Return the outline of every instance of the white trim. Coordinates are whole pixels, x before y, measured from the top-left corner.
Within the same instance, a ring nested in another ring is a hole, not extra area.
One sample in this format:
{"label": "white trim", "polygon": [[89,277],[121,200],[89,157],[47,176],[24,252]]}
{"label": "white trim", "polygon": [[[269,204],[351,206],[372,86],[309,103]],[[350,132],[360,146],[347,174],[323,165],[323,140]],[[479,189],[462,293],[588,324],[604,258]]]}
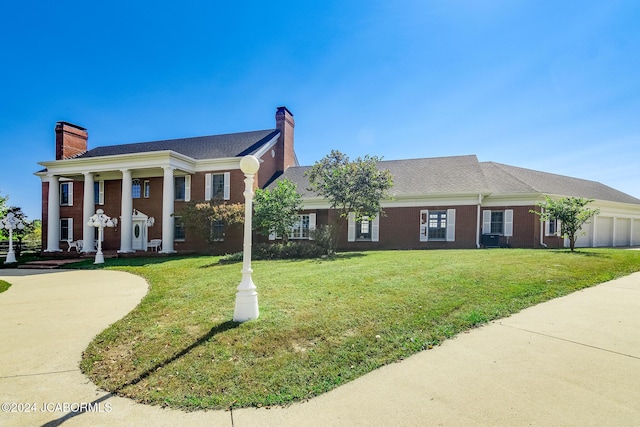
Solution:
{"label": "white trim", "polygon": [[374,242],[378,242],[379,240],[379,220],[380,216],[376,215],[371,223],[371,241]]}
{"label": "white trim", "polygon": [[420,213],[420,229],[419,240],[422,242],[426,242],[429,240],[428,235],[429,211],[430,210],[421,210]]}
{"label": "white trim", "polygon": [[223,199],[226,200],[230,200],[230,186],[231,182],[230,177],[230,172],[224,172],[224,182]]}
{"label": "white trim", "polygon": [[347,234],[348,234],[347,238],[348,242],[355,242],[356,230],[355,213],[352,212],[348,214],[348,225]]}
{"label": "white trim", "polygon": [[505,237],[509,237],[513,236],[513,211],[512,209],[508,209],[504,211],[504,222],[503,227],[504,235]]}
{"label": "white trim", "polygon": [[454,209],[448,209],[447,212],[446,238],[446,242],[451,242],[455,241],[455,230],[456,210]]}
{"label": "white trim", "polygon": [[67,185],[68,189],[68,202],[64,204],[63,205],[61,197],[60,199],[60,206],[73,206],[73,181],[63,181],[59,182],[59,194],[62,194],[62,187]]}
{"label": "white trim", "polygon": [[[73,218],[69,217],[64,217],[66,218],[60,218],[59,223],[59,239],[60,241],[65,240],[74,240],[73,229]],[[68,221],[67,225],[68,225],[68,234],[66,238],[62,238],[62,221],[66,221],[64,220]]]}
{"label": "white trim", "polygon": [[105,185],[104,180],[100,180],[99,182],[98,180],[98,204],[100,205],[104,205],[105,191]]}
{"label": "white trim", "polygon": [[185,196],[184,200],[185,202],[189,202],[191,199],[191,175],[185,175]]}
{"label": "white trim", "polygon": [[205,195],[204,200],[209,202],[212,198],[212,182],[213,178],[212,177],[212,173],[206,173],[205,176]]}
{"label": "white trim", "polygon": [[310,213],[308,214],[309,218],[309,240],[313,240],[312,235],[312,231],[316,229],[316,213]]}
{"label": "white trim", "polygon": [[490,210],[483,210],[482,215],[482,234],[490,234],[491,232],[491,215],[492,211]]}
{"label": "white trim", "polygon": [[280,132],[270,140],[258,150],[254,153],[252,155],[259,159],[265,154],[273,147],[274,147],[277,142],[281,132]]}

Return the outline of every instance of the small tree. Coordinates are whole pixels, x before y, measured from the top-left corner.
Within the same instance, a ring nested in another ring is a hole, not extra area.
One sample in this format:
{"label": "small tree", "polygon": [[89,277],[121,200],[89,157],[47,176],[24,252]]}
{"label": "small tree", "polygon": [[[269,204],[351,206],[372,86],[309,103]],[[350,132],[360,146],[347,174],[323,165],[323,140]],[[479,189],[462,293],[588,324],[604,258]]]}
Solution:
{"label": "small tree", "polygon": [[216,224],[222,223],[225,228],[237,224],[244,223],[244,205],[239,203],[233,204],[210,202],[191,202],[184,205],[180,213],[180,215],[186,227],[196,230],[200,235],[204,236],[207,243],[211,249],[222,237],[214,232]]}
{"label": "small tree", "polygon": [[289,232],[298,219],[298,213],[303,207],[301,196],[297,192],[297,188],[296,184],[286,178],[277,183],[276,187],[272,190],[264,189],[257,189],[255,193],[254,218],[253,220],[256,228],[261,234],[268,235],[272,233],[282,237],[282,245],[287,243]]}
{"label": "small tree", "polygon": [[0,217],[4,217],[7,212],[6,203],[8,201],[9,197],[7,196],[2,196],[0,193]]}
{"label": "small tree", "polygon": [[586,208],[585,206],[594,201],[591,199],[567,197],[555,200],[545,195],[545,202],[537,203],[541,210],[540,212],[533,210],[529,211],[539,216],[542,221],[547,221],[556,220],[560,221],[560,237],[569,238],[570,248],[573,253],[575,247],[575,242],[578,236],[579,231],[584,224],[588,223],[589,219],[598,214],[601,210]]}
{"label": "small tree", "polygon": [[310,185],[308,190],[326,198],[330,204],[330,208],[336,211],[334,226],[332,230],[334,234],[333,246],[335,250],[342,223],[340,219],[348,217],[349,213],[353,213],[357,222],[364,217],[372,218],[383,213],[381,207],[381,200],[388,196],[387,192],[393,185],[392,177],[390,171],[377,169],[381,158],[368,156],[351,161],[345,154],[333,149],[330,154],[314,164],[312,168],[306,172]]}

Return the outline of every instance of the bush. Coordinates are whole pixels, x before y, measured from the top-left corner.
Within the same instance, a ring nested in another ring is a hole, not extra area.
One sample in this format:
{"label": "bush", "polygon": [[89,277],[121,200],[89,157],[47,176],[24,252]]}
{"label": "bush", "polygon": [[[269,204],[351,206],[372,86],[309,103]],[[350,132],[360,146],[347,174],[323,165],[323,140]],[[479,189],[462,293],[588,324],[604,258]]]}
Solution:
{"label": "bush", "polygon": [[315,229],[310,231],[310,235],[313,240],[314,244],[323,250],[322,255],[332,255],[334,252],[333,244],[334,232],[334,226],[322,224]]}
{"label": "bush", "polygon": [[[273,244],[258,244],[253,246],[252,256],[252,260],[294,259],[306,259],[317,258],[327,254],[325,249],[312,242],[289,242],[285,245],[272,243]],[[242,251],[237,253],[226,255],[220,259],[220,263],[225,263],[242,262],[243,256]]]}

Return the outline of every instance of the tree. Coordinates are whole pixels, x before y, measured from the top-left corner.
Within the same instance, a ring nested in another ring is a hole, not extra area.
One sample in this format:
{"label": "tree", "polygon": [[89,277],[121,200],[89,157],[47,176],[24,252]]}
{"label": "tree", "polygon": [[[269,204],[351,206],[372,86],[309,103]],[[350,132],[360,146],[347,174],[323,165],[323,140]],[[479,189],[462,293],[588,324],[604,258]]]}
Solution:
{"label": "tree", "polygon": [[301,196],[297,192],[297,185],[288,179],[283,179],[277,183],[276,187],[272,190],[264,189],[257,189],[255,193],[254,218],[254,223],[258,231],[264,235],[268,235],[272,233],[282,237],[282,245],[287,243],[289,232],[298,219],[298,213],[303,207]]}
{"label": "tree", "polygon": [[0,217],[4,217],[7,212],[6,203],[8,201],[9,197],[7,196],[2,196],[0,193]]}
{"label": "tree", "polygon": [[204,236],[207,243],[211,248],[224,237],[224,231],[227,227],[244,222],[244,205],[239,203],[233,204],[210,202],[191,202],[184,205],[180,213],[180,215],[186,227],[196,230],[200,235]]}
{"label": "tree", "polygon": [[[14,214],[15,218],[19,220],[23,223],[24,227],[20,229],[18,228],[12,231],[12,238],[16,241],[15,248],[15,252],[17,256],[21,256],[23,242],[28,236],[36,231],[36,226],[35,221],[31,221],[27,220],[27,216],[23,213],[20,207],[7,207],[0,217],[5,217],[10,212]],[[5,241],[9,236],[9,230],[2,228],[0,231],[0,235]]]}
{"label": "tree", "polygon": [[560,221],[560,236],[569,239],[571,252],[575,250],[575,242],[578,236],[579,231],[584,224],[588,223],[589,219],[598,214],[601,210],[586,208],[585,206],[594,201],[591,199],[567,197],[555,200],[545,195],[545,202],[537,203],[541,210],[540,212],[533,210],[529,211],[539,216],[542,221],[549,221],[556,220]]}
{"label": "tree", "polygon": [[357,222],[364,217],[373,218],[383,213],[380,201],[388,196],[387,192],[393,185],[392,177],[390,171],[378,169],[378,164],[382,158],[366,156],[352,161],[344,154],[336,150],[332,150],[329,155],[314,164],[312,168],[304,174],[309,178],[310,187],[308,190],[326,198],[330,204],[330,208],[336,210],[335,223],[332,229],[334,234],[333,245],[335,250],[342,223],[341,218],[347,218],[350,213],[354,214]]}

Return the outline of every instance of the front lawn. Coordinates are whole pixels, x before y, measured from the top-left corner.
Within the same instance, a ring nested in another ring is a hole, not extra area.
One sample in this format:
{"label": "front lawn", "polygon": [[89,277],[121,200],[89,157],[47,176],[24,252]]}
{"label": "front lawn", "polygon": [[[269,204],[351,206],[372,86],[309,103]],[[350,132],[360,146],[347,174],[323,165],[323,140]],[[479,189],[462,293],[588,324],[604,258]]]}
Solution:
{"label": "front lawn", "polygon": [[9,289],[10,285],[11,286],[8,282],[1,280],[0,281],[0,293],[4,292]]}
{"label": "front lawn", "polygon": [[240,264],[219,265],[216,257],[207,257],[106,260],[105,268],[127,271],[145,277],[151,285],[149,293],[134,311],[99,335],[85,351],[81,369],[102,388],[144,402],[186,409],[282,405],[316,396],[378,368],[438,344],[460,332],[549,299],[640,270],[640,251],[598,249],[576,252],[544,250],[389,251],[339,254],[335,259],[295,261],[261,261],[253,263],[253,278],[259,293],[260,319],[239,324],[232,322],[236,288],[240,281]]}

